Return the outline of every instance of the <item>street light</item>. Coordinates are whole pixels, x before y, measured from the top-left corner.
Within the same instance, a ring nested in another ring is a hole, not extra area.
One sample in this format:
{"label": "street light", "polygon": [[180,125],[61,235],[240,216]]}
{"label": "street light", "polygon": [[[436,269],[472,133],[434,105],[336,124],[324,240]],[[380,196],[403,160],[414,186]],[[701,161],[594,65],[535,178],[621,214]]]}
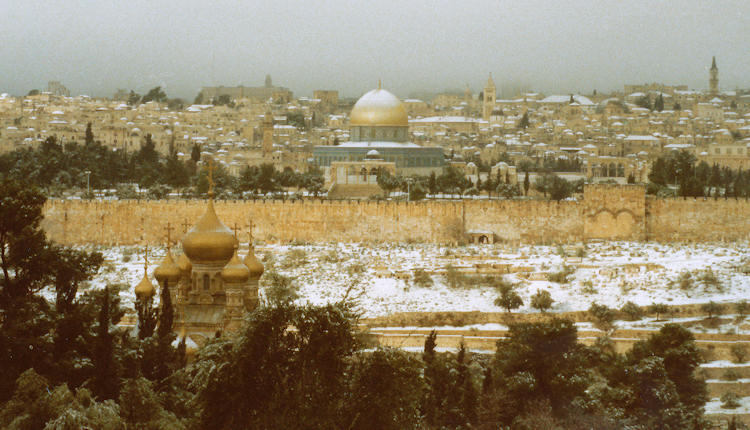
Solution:
{"label": "street light", "polygon": [[408,178],[406,179],[407,185],[407,202],[411,201],[410,200],[410,186],[413,181],[413,178]]}
{"label": "street light", "polygon": [[87,176],[87,196],[89,199],[91,194],[90,191],[90,177],[91,171],[89,170],[87,170],[84,172]]}

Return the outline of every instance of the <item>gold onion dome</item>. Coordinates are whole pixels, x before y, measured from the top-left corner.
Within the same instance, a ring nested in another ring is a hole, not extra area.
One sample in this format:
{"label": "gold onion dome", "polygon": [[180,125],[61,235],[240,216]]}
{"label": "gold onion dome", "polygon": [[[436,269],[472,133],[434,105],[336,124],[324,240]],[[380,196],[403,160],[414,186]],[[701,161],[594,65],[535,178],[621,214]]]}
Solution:
{"label": "gold onion dome", "polygon": [[227,283],[246,283],[250,276],[250,271],[239,259],[235,250],[234,254],[228,264],[222,269],[221,274],[222,280]]}
{"label": "gold onion dome", "polygon": [[171,283],[178,281],[181,275],[180,269],[175,263],[171,254],[171,252],[168,248],[166,255],[158,267],[154,270],[154,277],[160,282],[167,281]]}
{"label": "gold onion dome", "polygon": [[137,284],[134,290],[137,298],[141,300],[152,298],[155,294],[156,290],[151,282],[148,278],[145,272],[142,280]]}
{"label": "gold onion dome", "polygon": [[250,244],[248,253],[245,257],[243,261],[244,265],[248,268],[250,273],[250,277],[254,279],[261,277],[264,271],[264,267],[254,254],[254,248],[252,244]]}
{"label": "gold onion dome", "polygon": [[177,264],[178,267],[181,272],[190,272],[192,269],[192,263],[191,263],[189,258],[186,256],[184,252],[178,257]]}
{"label": "gold onion dome", "polygon": [[395,95],[384,89],[378,88],[367,93],[358,100],[352,109],[350,116],[350,126],[401,126],[408,127],[408,114],[403,104]]}
{"label": "gold onion dome", "polygon": [[206,212],[198,222],[184,237],[182,241],[183,249],[186,256],[193,262],[226,262],[232,257],[237,241],[231,230],[222,223],[218,218],[214,209],[213,200],[209,200]]}

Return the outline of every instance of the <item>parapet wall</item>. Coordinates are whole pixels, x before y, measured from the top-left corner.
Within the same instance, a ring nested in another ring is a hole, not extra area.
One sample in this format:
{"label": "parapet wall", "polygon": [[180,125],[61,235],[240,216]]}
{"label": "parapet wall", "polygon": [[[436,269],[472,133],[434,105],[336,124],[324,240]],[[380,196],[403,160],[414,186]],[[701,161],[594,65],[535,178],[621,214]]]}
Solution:
{"label": "parapet wall", "polygon": [[[469,230],[491,233],[497,240],[514,243],[567,243],[596,238],[606,239],[670,241],[693,241],[740,240],[750,238],[750,202],[730,200],[666,200],[646,198],[643,186],[594,185],[585,187],[583,200],[556,202],[533,200],[483,200],[406,202],[348,201],[216,201],[215,205],[218,216],[228,226],[246,232],[251,219],[256,239],[272,242],[304,241],[309,242],[348,242],[375,241],[453,243],[463,240]],[[206,202],[201,200],[122,201],[72,201],[50,200],[45,205],[43,227],[50,238],[61,244],[99,244],[104,245],[161,244],[165,242],[167,224],[171,224],[173,237],[180,238],[205,212]]]}

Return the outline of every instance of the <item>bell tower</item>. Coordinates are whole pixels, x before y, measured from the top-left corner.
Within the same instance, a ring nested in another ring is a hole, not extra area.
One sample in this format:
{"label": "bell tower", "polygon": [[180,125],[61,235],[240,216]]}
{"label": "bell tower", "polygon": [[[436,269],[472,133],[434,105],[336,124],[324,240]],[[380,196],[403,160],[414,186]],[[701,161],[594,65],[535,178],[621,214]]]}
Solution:
{"label": "bell tower", "polygon": [[490,74],[488,80],[484,88],[483,93],[483,120],[489,121],[491,114],[494,109],[496,100],[496,88],[491,73]]}
{"label": "bell tower", "polygon": [[718,94],[718,70],[714,56],[712,60],[712,65],[710,69],[710,74],[709,85],[710,93],[713,97]]}
{"label": "bell tower", "polygon": [[268,156],[272,153],[273,147],[273,115],[269,107],[269,109],[266,112],[263,119],[263,136],[262,147],[263,157]]}

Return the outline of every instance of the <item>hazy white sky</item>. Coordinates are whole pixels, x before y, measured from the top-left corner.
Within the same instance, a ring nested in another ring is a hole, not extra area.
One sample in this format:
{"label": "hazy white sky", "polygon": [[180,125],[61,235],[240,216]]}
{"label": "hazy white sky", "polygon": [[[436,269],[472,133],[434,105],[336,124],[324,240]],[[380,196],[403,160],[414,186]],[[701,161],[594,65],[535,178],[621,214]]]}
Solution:
{"label": "hazy white sky", "polygon": [[310,95],[314,89],[339,89],[344,96],[359,96],[383,80],[384,86],[403,98],[412,91],[463,88],[468,83],[475,92],[481,89],[491,71],[498,86],[522,84],[545,93],[621,89],[623,84],[651,82],[680,83],[696,89],[706,89],[711,56],[717,56],[721,89],[750,88],[750,0],[656,1],[652,0],[598,1],[427,1],[407,0],[348,1],[338,0],[276,1],[183,0],[179,1],[137,0],[0,0],[0,92],[24,94],[33,88],[45,89],[48,80],[59,80],[74,93],[111,96],[117,87],[143,92],[157,84],[166,87],[167,95],[193,98],[202,85],[262,85],[266,72],[272,75],[275,84],[289,87],[297,96]]}

